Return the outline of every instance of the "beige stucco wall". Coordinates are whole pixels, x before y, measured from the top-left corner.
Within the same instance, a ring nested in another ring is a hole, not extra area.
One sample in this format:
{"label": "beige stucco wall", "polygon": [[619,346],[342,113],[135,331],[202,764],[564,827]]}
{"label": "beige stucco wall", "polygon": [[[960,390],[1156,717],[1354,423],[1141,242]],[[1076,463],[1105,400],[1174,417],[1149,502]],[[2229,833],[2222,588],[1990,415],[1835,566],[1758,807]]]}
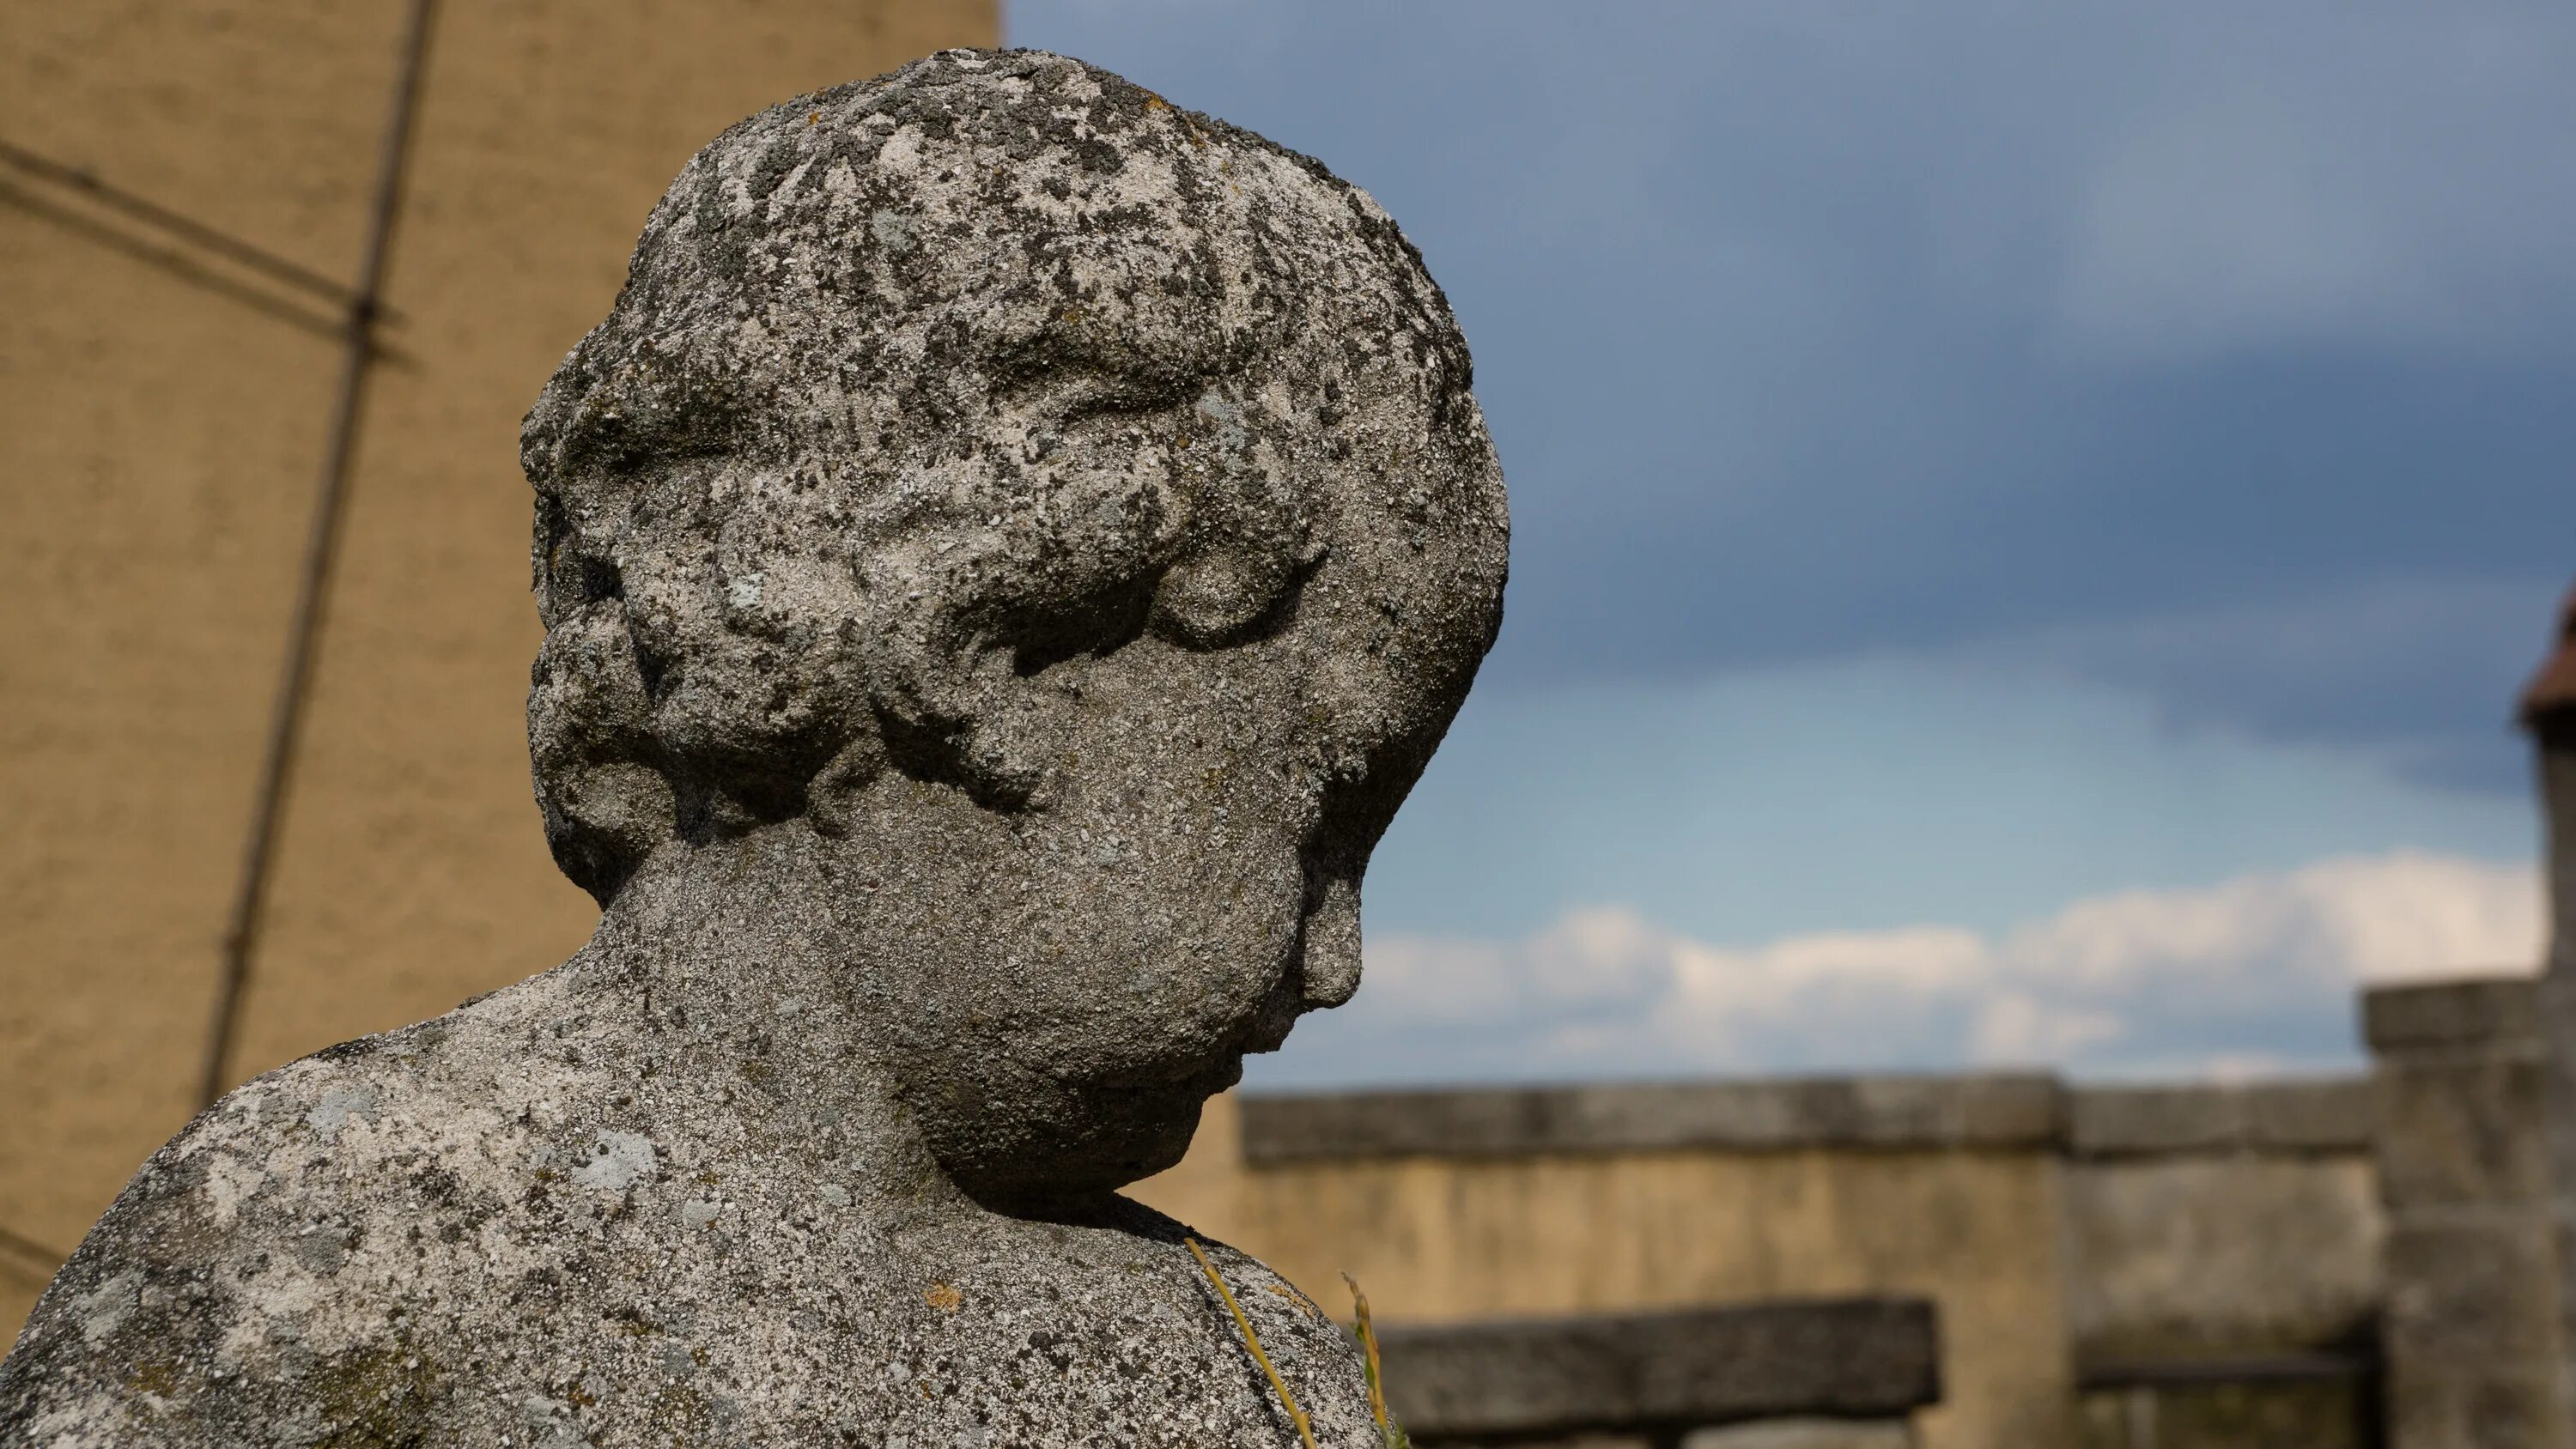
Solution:
{"label": "beige stucco wall", "polygon": [[2072,1389],[2061,1250],[2064,1220],[2059,1159],[2049,1151],[1671,1151],[1538,1156],[1358,1158],[1251,1169],[1241,1161],[1232,1099],[1213,1101],[1187,1160],[1134,1194],[1184,1221],[1267,1260],[1322,1303],[1348,1311],[1337,1273],[1352,1272],[1386,1321],[1440,1322],[1482,1315],[1704,1304],[1783,1296],[1889,1293],[1928,1295],[1940,1304],[1946,1404],[1923,1418],[1926,1449],[2045,1448],[2070,1442]]}
{"label": "beige stucco wall", "polygon": [[564,352],[609,309],[646,211],[691,152],[744,114],[805,91],[878,72],[947,44],[995,42],[992,3],[689,3],[531,6],[512,0],[444,0],[389,296],[414,322],[403,336],[416,361],[378,376],[348,516],[348,552],[316,678],[310,736],[279,865],[277,899],[232,1066],[240,1079],[351,1034],[420,1018],[560,960],[586,936],[594,913],[548,861],[527,786],[522,705],[539,632],[528,596],[528,493],[517,464],[518,421]]}
{"label": "beige stucco wall", "polygon": [[[337,354],[327,311],[7,171],[0,175],[0,531],[12,549],[0,583],[0,974],[0,1226],[46,1247],[68,1246],[140,1159],[189,1113],[213,989],[216,952],[273,689]],[[0,7],[0,137],[102,171],[174,208],[342,276],[354,270],[364,193],[400,16],[388,7],[180,7],[13,3]],[[46,1265],[0,1254],[0,1330],[12,1331]]]}
{"label": "beige stucco wall", "polygon": [[[375,370],[267,922],[227,1074],[236,1081],[330,1042],[414,1020],[559,960],[589,929],[588,900],[552,872],[527,794],[520,714],[536,625],[526,597],[527,502],[514,455],[517,421],[556,360],[608,306],[647,208],[690,151],[741,115],[805,90],[879,72],[940,46],[995,42],[997,0],[559,0],[442,0],[389,279],[394,357]],[[0,531],[14,551],[0,578],[0,1002],[0,1231],[55,1251],[74,1243],[136,1165],[189,1114],[341,355],[328,306],[0,166]],[[355,277],[406,7],[301,0],[0,0],[0,136],[337,278]],[[51,1264],[0,1239],[0,1343],[12,1336]]]}

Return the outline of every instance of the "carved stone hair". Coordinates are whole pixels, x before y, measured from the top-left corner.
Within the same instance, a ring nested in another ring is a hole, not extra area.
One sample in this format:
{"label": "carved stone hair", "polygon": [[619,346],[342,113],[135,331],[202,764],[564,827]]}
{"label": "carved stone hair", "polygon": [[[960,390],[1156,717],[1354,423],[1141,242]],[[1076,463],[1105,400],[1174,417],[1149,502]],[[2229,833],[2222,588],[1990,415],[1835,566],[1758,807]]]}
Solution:
{"label": "carved stone hair", "polygon": [[693,158],[651,215],[614,312],[569,355],[526,420],[522,461],[537,494],[534,581],[546,630],[528,705],[537,792],[557,862],[604,903],[663,840],[809,814],[834,829],[833,801],[887,767],[954,784],[996,811],[1041,806],[1050,769],[1043,675],[1150,635],[1191,652],[1273,641],[1318,724],[1305,768],[1331,788],[1403,792],[1439,736],[1498,625],[1506,543],[1503,489],[1454,319],[1415,251],[1374,201],[1309,160],[1075,61],[1039,52],[952,52],[772,109],[729,130]]}

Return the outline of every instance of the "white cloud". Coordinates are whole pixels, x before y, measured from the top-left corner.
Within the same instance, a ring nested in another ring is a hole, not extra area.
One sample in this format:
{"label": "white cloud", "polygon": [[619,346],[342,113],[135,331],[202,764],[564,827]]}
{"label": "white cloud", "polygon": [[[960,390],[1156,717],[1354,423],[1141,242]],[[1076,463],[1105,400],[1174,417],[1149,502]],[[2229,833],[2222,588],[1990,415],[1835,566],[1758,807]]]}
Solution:
{"label": "white cloud", "polygon": [[[1376,1077],[1481,1077],[1911,1067],[2049,1066],[2096,1072],[2191,1072],[2240,1076],[2348,1060],[2353,990],[2367,982],[2532,969],[2542,948],[2543,908],[2537,870],[2529,866],[2405,852],[2326,860],[2294,871],[2246,875],[2208,888],[2100,894],[1993,935],[1949,926],[1790,935],[1751,947],[1714,944],[1659,927],[1624,906],[1581,908],[1517,942],[1400,935],[1370,943],[1367,978],[1350,1028],[1328,1034],[1323,1057],[1360,1045]],[[1325,1064],[1312,1052],[1293,1077]]]}

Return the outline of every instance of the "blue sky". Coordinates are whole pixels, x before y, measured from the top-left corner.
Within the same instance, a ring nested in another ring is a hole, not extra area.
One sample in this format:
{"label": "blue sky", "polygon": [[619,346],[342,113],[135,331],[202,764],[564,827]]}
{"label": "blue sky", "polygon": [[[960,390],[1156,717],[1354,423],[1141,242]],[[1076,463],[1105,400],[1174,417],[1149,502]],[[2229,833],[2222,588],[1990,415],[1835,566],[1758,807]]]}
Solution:
{"label": "blue sky", "polygon": [[1421,248],[1465,326],[1513,495],[1516,555],[1504,637],[1448,745],[1383,847],[1367,888],[1371,988],[1252,1069],[1256,1084],[2032,1064],[2096,1075],[2313,1069],[2351,1062],[2354,982],[2527,962],[2538,927],[2524,753],[2505,716],[2576,561],[2576,247],[2576,12],[2538,5],[2020,5],[1305,3],[1013,0],[1009,40],[1077,55],[1318,157],[1383,201]]}

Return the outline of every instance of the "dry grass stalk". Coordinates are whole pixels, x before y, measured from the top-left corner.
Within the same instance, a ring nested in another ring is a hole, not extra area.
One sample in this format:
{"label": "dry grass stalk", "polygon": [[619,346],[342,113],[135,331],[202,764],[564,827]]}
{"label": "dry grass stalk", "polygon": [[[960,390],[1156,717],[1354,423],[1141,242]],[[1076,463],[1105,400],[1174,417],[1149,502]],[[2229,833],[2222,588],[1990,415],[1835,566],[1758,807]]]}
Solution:
{"label": "dry grass stalk", "polygon": [[1357,1334],[1365,1353],[1365,1375],[1370,1397],[1370,1407],[1385,1449],[1412,1449],[1409,1437],[1394,1421],[1387,1410],[1384,1396],[1380,1350],[1374,1331],[1367,1299],[1354,1278],[1346,1272],[1341,1275],[1350,1289],[1354,1300]]}
{"label": "dry grass stalk", "polygon": [[1252,1325],[1206,1253],[1193,1238],[1185,1238],[1185,1242],[1239,1327],[1252,1355],[1265,1374],[1284,1406],[1305,1449],[1317,1449],[1317,1443],[1307,1416],[1297,1405],[1290,1391],[1263,1348]]}

